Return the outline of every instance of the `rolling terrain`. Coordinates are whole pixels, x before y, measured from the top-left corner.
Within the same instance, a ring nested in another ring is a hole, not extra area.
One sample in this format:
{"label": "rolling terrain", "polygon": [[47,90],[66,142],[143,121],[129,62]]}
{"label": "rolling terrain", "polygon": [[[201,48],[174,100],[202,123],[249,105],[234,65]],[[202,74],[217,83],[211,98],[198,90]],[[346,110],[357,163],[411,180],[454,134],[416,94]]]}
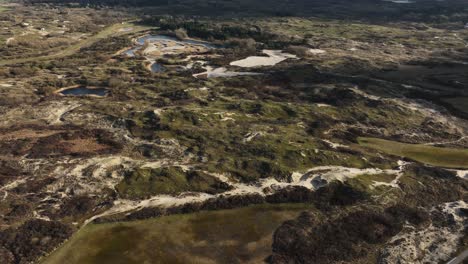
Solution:
{"label": "rolling terrain", "polygon": [[445,263],[467,249],[468,127],[468,28],[468,5],[462,0],[398,2],[370,0],[348,1],[189,1],[16,1],[0,2],[0,76],[0,263],[397,263]]}

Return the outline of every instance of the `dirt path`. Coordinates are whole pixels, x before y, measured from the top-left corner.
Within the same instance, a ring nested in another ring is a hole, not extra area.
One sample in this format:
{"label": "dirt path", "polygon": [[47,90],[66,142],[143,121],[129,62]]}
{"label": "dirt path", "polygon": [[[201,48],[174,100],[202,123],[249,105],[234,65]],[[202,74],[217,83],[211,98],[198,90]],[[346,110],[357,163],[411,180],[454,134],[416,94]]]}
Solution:
{"label": "dirt path", "polygon": [[468,138],[468,136],[463,136],[459,138],[459,139],[451,141],[441,142],[437,142],[423,144],[426,145],[439,145],[454,144],[458,143],[467,138]]}
{"label": "dirt path", "polygon": [[[35,57],[31,57],[15,59],[0,60],[0,66],[17,64],[41,60],[47,60],[59,58],[69,56],[77,52],[81,49],[92,45],[100,40],[113,36],[123,35],[143,31],[151,28],[143,26],[138,26],[131,23],[119,23],[113,25],[106,28],[94,35],[88,38],[66,48],[58,52],[52,54],[41,56]],[[127,28],[131,28],[131,30],[121,30]]]}
{"label": "dirt path", "polygon": [[[294,172],[292,175],[292,182],[280,182],[275,179],[269,178],[260,180],[253,184],[238,183],[231,180],[223,174],[219,174],[209,173],[219,180],[232,186],[232,190],[219,194],[196,193],[192,192],[182,193],[176,196],[166,195],[157,195],[144,200],[136,200],[119,199],[114,201],[111,208],[97,215],[95,215],[85,221],[82,227],[99,218],[125,213],[145,208],[158,207],[169,208],[175,206],[205,201],[212,198],[218,198],[222,196],[235,196],[253,194],[265,196],[264,190],[268,188],[275,190],[282,189],[291,186],[302,186],[311,190],[316,190],[331,182],[336,181],[344,182],[348,179],[357,177],[364,174],[371,175],[376,175],[384,173],[396,175],[396,179],[387,185],[392,187],[399,188],[398,183],[399,178],[402,176],[402,172],[406,163],[400,161],[398,170],[382,170],[374,168],[362,169],[352,168],[337,166],[321,166],[310,169],[304,172]],[[115,186],[114,183],[109,185],[110,187]]]}

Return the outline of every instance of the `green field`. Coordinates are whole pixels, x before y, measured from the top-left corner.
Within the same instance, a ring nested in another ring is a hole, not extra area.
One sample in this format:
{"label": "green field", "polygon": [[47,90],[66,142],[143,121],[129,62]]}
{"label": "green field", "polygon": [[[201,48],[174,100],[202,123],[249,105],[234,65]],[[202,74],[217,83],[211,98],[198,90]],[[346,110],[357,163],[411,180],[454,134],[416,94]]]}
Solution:
{"label": "green field", "polygon": [[307,209],[308,205],[298,204],[283,204],[279,205],[260,205],[231,210],[207,211],[192,214],[168,216],[140,221],[91,225],[87,226],[74,235],[69,241],[42,262],[47,264],[72,263],[86,264],[97,263],[123,263],[127,264],[138,263],[259,263],[271,253],[272,233],[285,221],[297,217],[299,213]]}
{"label": "green field", "polygon": [[418,144],[409,144],[386,140],[375,138],[358,138],[359,144],[365,147],[367,147],[393,155],[408,158],[423,163],[431,165],[449,168],[468,168],[468,149],[444,148]]}

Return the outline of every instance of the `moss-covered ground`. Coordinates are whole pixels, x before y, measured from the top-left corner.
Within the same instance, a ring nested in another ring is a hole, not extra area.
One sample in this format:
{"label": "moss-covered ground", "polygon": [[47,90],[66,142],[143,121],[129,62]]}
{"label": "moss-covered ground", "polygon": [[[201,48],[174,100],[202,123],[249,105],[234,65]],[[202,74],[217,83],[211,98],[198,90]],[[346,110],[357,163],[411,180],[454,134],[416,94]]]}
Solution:
{"label": "moss-covered ground", "polygon": [[272,232],[285,220],[294,219],[301,211],[306,210],[310,206],[299,204],[292,205],[282,204],[280,205],[266,205],[254,206],[238,209],[206,212],[184,215],[173,215],[149,220],[109,224],[89,225],[77,233],[65,244],[41,263],[48,264],[68,263],[72,264],[93,263],[233,263],[256,263],[260,262],[271,253]]}
{"label": "moss-covered ground", "polygon": [[418,144],[409,144],[374,138],[358,138],[360,145],[381,151],[388,154],[407,158],[431,165],[449,168],[468,168],[468,150],[466,149],[444,148]]}

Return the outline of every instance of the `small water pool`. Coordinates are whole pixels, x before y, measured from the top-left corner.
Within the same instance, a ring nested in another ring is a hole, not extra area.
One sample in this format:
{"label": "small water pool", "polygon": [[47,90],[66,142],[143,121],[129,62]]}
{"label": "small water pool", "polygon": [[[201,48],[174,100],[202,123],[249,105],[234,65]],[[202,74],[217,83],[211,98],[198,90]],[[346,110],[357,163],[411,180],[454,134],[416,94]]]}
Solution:
{"label": "small water pool", "polygon": [[151,64],[151,66],[150,67],[152,72],[154,73],[158,73],[163,72],[165,71],[164,67],[160,64],[155,62],[156,63]]}
{"label": "small water pool", "polygon": [[87,95],[100,96],[102,97],[107,95],[108,93],[108,89],[104,88],[95,88],[81,87],[77,87],[75,88],[66,89],[64,90],[59,92],[59,94],[63,95],[72,96],[83,96]]}
{"label": "small water pool", "polygon": [[135,48],[132,48],[128,50],[125,51],[124,54],[129,57],[135,57],[135,53],[139,50],[140,50],[141,47],[139,46]]}

